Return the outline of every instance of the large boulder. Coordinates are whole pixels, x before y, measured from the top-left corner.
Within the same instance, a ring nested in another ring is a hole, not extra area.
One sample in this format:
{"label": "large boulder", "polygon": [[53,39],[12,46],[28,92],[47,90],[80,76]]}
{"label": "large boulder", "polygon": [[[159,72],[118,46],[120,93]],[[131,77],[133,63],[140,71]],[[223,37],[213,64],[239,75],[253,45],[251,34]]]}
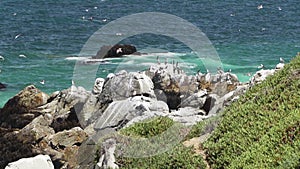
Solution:
{"label": "large boulder", "polygon": [[49,97],[49,96],[32,85],[26,87],[16,95],[7,102],[2,109],[0,113],[0,124],[2,127],[9,128],[22,128],[29,123],[36,117],[40,114],[39,113],[33,110],[40,106],[46,104]]}
{"label": "large boulder", "polygon": [[77,115],[82,109],[83,105],[84,105],[91,94],[91,93],[87,91],[83,88],[79,86],[79,87],[72,85],[71,87],[65,90],[63,90],[59,92],[54,92],[51,96],[47,104],[43,105],[44,106],[39,107],[39,111],[43,113],[48,113],[52,115],[53,117],[53,121],[51,125],[51,127],[53,127],[56,132],[65,130],[66,129],[70,129],[77,126],[81,126],[80,125]]}
{"label": "large boulder", "polygon": [[169,111],[168,107],[165,103],[161,101],[157,101],[156,99],[140,96],[136,96],[136,97],[129,98],[125,100],[115,101],[108,106],[107,108],[100,117],[98,117],[96,122],[95,123],[94,127],[97,131],[107,129],[113,129],[109,131],[117,130],[123,127],[129,122],[133,119],[139,116],[142,116],[152,111],[157,111],[161,112],[166,113]]}
{"label": "large boulder", "polygon": [[53,129],[54,128],[49,127],[52,122],[53,118],[52,115],[48,114],[44,114],[46,115],[41,115],[36,118],[30,123],[20,130],[17,135],[18,140],[22,141],[24,143],[36,143],[40,141],[42,139],[55,133]]}
{"label": "large boulder", "polygon": [[29,158],[24,158],[19,160],[15,162],[10,163],[4,168],[7,169],[54,169],[54,165],[53,164],[50,157],[47,155],[37,155],[37,156]]}
{"label": "large boulder", "polygon": [[104,85],[102,92],[100,96],[100,99],[105,100],[111,100],[113,101],[118,100],[122,100],[126,99],[130,97],[138,96],[142,95],[148,97],[155,98],[153,82],[152,81],[146,74],[137,72],[132,72],[128,73],[125,71],[121,71],[118,73],[113,77],[107,80]]}
{"label": "large boulder", "polygon": [[124,55],[129,55],[134,53],[137,52],[136,47],[131,45],[121,44],[117,44],[113,46],[102,46],[100,50],[98,51],[96,56],[92,57],[95,59],[110,58],[120,57]]}

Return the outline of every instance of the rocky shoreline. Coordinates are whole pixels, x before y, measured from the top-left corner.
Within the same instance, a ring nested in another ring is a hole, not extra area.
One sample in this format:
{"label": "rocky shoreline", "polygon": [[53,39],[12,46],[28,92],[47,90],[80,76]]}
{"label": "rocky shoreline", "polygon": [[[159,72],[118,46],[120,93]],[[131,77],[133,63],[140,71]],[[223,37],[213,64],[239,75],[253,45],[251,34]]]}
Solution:
{"label": "rocky shoreline", "polygon": [[[52,162],[48,168],[118,168],[114,155],[116,140],[106,140],[100,143],[95,143],[95,137],[101,137],[106,134],[116,132],[123,128],[144,120],[159,116],[167,117],[186,126],[190,126],[204,120],[217,115],[224,107],[228,106],[254,85],[264,80],[268,76],[272,75],[278,70],[282,69],[284,65],[278,64],[274,70],[259,70],[251,79],[249,83],[240,83],[236,75],[219,70],[217,74],[203,73],[199,72],[195,75],[187,75],[178,65],[166,63],[157,63],[144,72],[127,72],[123,70],[115,74],[110,74],[105,78],[96,78],[93,91],[87,91],[74,83],[70,88],[55,92],[49,96],[32,85],[28,86],[8,101],[0,111],[0,148],[2,156],[0,160],[0,168],[8,168],[21,164],[9,163],[24,158],[33,157],[40,154],[47,155],[46,157],[32,158],[28,159],[45,166],[50,156]],[[97,144],[102,144],[102,151],[97,150]],[[95,163],[95,157],[101,157],[96,159],[99,163]]]}

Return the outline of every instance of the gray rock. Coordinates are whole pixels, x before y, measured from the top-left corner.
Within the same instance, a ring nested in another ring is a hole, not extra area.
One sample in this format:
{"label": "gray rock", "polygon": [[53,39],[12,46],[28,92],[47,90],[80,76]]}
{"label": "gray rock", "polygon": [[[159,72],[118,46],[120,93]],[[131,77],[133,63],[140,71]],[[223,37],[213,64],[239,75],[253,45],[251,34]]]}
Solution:
{"label": "gray rock", "polygon": [[278,63],[275,68],[276,70],[280,70],[284,68],[285,64],[283,63]]}
{"label": "gray rock", "polygon": [[116,147],[116,140],[112,139],[109,139],[105,141],[102,143],[101,149],[102,147],[100,156],[99,161],[96,166],[95,169],[101,169],[99,168],[109,169],[109,168],[113,169],[117,169],[120,167],[114,162],[116,162],[114,154]]}
{"label": "gray rock", "polygon": [[206,118],[205,113],[206,115],[206,112],[197,108],[189,107],[183,107],[185,108],[180,108],[176,111],[173,111],[166,116],[177,122],[179,122],[186,125],[193,125],[200,121],[201,121]]}
{"label": "gray rock", "polygon": [[66,130],[61,132],[59,132],[48,137],[47,140],[49,140],[53,146],[57,147],[61,146],[66,147],[71,147],[76,144],[80,144],[85,140],[87,139],[87,134],[79,127],[75,127],[70,130]]}
{"label": "gray rock", "polygon": [[50,127],[49,127],[52,122],[53,118],[50,114],[44,114],[46,115],[41,115],[36,118],[30,123],[20,130],[17,136],[17,138],[23,142],[24,143],[28,143],[37,142],[43,138],[44,138],[55,133],[53,129]]}
{"label": "gray rock", "polygon": [[273,69],[269,70],[271,69],[264,70],[264,69],[257,71],[253,77],[251,78],[250,83],[253,84],[261,83],[263,81],[269,76],[274,74],[275,72],[275,70]]}
{"label": "gray rock", "polygon": [[37,155],[37,156],[29,158],[24,158],[14,162],[8,164],[5,168],[6,169],[54,169],[54,166],[52,162],[50,157],[47,155]]}
{"label": "gray rock", "polygon": [[168,112],[168,108],[166,104],[162,101],[158,101],[155,99],[142,96],[138,96],[130,98],[129,98],[125,100],[114,101],[114,102],[110,104],[101,116],[102,117],[98,117],[94,127],[95,129],[99,130],[107,128],[113,128],[118,129],[122,127],[134,118],[138,116],[143,116],[146,112],[155,111]]}
{"label": "gray rock", "polygon": [[95,83],[93,89],[93,94],[97,94],[96,95],[101,93],[102,91],[103,86],[105,81],[105,79],[101,78],[97,78],[95,81]]}
{"label": "gray rock", "polygon": [[109,79],[108,80],[105,84],[103,88],[103,90],[100,96],[101,100],[123,100],[133,96],[142,95],[153,98],[155,98],[154,89],[153,91],[154,87],[152,81],[148,76],[143,73],[132,72],[128,73],[124,72],[124,73],[119,72],[113,77]]}
{"label": "gray rock", "polygon": [[0,115],[0,125],[1,127],[10,128],[22,128],[29,123],[36,117],[40,114],[34,110],[38,107],[47,103],[47,98],[48,100],[49,96],[38,89],[35,86],[31,85],[26,87],[16,95],[7,102],[1,110]]}
{"label": "gray rock", "polygon": [[201,109],[203,107],[206,100],[206,96],[207,94],[206,90],[204,90],[193,94],[187,98],[182,100],[181,105],[180,103],[180,107],[192,107]]}

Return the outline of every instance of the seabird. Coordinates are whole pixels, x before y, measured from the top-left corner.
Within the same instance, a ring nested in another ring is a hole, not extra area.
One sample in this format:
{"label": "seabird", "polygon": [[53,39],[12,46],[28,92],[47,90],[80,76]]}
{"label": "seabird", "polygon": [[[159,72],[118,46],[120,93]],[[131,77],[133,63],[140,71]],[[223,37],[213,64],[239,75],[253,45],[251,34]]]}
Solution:
{"label": "seabird", "polygon": [[89,12],[89,9],[85,9],[86,12]]}
{"label": "seabird", "polygon": [[251,75],[250,71],[249,73],[246,73],[245,75],[250,77]]}
{"label": "seabird", "polygon": [[122,48],[118,48],[116,51],[117,54],[122,53]]}
{"label": "seabird", "polygon": [[259,9],[263,9],[263,5],[259,5],[258,4],[257,9],[261,10]]}
{"label": "seabird", "polygon": [[165,58],[165,64],[166,66],[168,62],[168,58]]}
{"label": "seabird", "polygon": [[40,83],[40,84],[44,85],[45,84],[45,80],[41,80]]}
{"label": "seabird", "polygon": [[160,64],[159,56],[157,56],[156,61],[157,59],[157,64]]}
{"label": "seabird", "polygon": [[4,57],[0,55],[0,60],[4,61],[6,59]]}
{"label": "seabird", "polygon": [[19,57],[22,58],[27,58],[26,55],[22,54],[20,54]]}
{"label": "seabird", "polygon": [[16,39],[20,37],[21,35],[22,34],[17,34],[19,35],[16,35],[14,39]]}
{"label": "seabird", "polygon": [[283,9],[281,7],[277,7],[279,8],[277,9],[281,11]]}
{"label": "seabird", "polygon": [[261,65],[256,68],[261,69],[265,68],[263,64],[259,64]]}
{"label": "seabird", "polygon": [[106,22],[107,22],[107,19],[104,19],[101,21]]}
{"label": "seabird", "polygon": [[280,60],[280,63],[284,63],[285,62],[283,58],[281,56],[279,60]]}
{"label": "seabird", "polygon": [[225,72],[220,68],[222,67],[218,67],[217,70],[217,71],[219,74],[223,74]]}
{"label": "seabird", "polygon": [[94,9],[98,9],[97,5],[96,7],[95,5]]}

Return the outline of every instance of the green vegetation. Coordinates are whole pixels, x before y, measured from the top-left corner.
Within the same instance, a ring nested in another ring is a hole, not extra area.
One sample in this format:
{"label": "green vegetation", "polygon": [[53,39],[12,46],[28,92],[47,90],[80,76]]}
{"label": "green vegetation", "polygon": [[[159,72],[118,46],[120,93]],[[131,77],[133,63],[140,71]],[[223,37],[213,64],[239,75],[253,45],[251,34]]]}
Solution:
{"label": "green vegetation", "polygon": [[[156,147],[165,147],[163,141],[167,140],[171,142],[175,132],[184,131],[181,142],[194,137],[198,137],[203,134],[209,133],[217,126],[212,135],[203,145],[206,150],[207,160],[212,168],[300,168],[300,55],[298,55],[291,63],[286,65],[284,69],[278,72],[260,84],[253,87],[243,96],[237,101],[230,106],[221,114],[222,118],[216,117],[198,123],[191,128],[186,128],[165,117],[159,117],[135,124],[120,131],[122,135],[130,136],[130,138],[149,138],[153,138],[164,135],[156,142],[152,140],[146,142],[138,143],[131,149],[142,148],[143,144],[153,143],[145,151],[157,151]],[[191,148],[184,147],[179,141],[171,150],[157,155],[143,158],[129,158],[124,156],[117,158],[117,163],[122,168],[207,168],[201,155],[196,155]],[[164,132],[172,128],[170,133]]]}
{"label": "green vegetation", "polygon": [[300,168],[300,54],[284,67],[285,68],[269,78],[265,81],[249,90],[246,94],[224,111],[222,120],[212,136],[208,140],[204,145],[207,150],[207,159],[212,168]]}
{"label": "green vegetation", "polygon": [[[121,168],[138,168],[140,169],[145,168],[149,169],[168,168],[205,168],[206,166],[203,160],[202,156],[196,155],[191,148],[184,147],[183,145],[178,142],[175,146],[172,145],[171,150],[153,156],[142,158],[136,158],[118,157],[117,162]],[[127,128],[122,129],[120,132],[121,134],[133,137],[140,138],[154,138],[160,135],[164,135],[155,143],[156,139],[149,142],[141,143],[145,145],[137,144],[141,150],[144,145],[151,147],[147,147],[147,151],[152,151],[150,150],[157,148],[164,149],[167,145],[162,145],[168,142],[172,142],[176,143],[172,137],[176,137],[176,133],[178,136],[178,131],[190,130],[190,129],[181,125],[177,124],[170,119],[166,117],[158,117],[139,123],[137,123]],[[167,134],[165,134],[166,131],[171,129],[169,128],[173,129]],[[183,139],[187,132],[182,132],[184,133],[181,138]],[[131,149],[137,148],[136,146]]]}

